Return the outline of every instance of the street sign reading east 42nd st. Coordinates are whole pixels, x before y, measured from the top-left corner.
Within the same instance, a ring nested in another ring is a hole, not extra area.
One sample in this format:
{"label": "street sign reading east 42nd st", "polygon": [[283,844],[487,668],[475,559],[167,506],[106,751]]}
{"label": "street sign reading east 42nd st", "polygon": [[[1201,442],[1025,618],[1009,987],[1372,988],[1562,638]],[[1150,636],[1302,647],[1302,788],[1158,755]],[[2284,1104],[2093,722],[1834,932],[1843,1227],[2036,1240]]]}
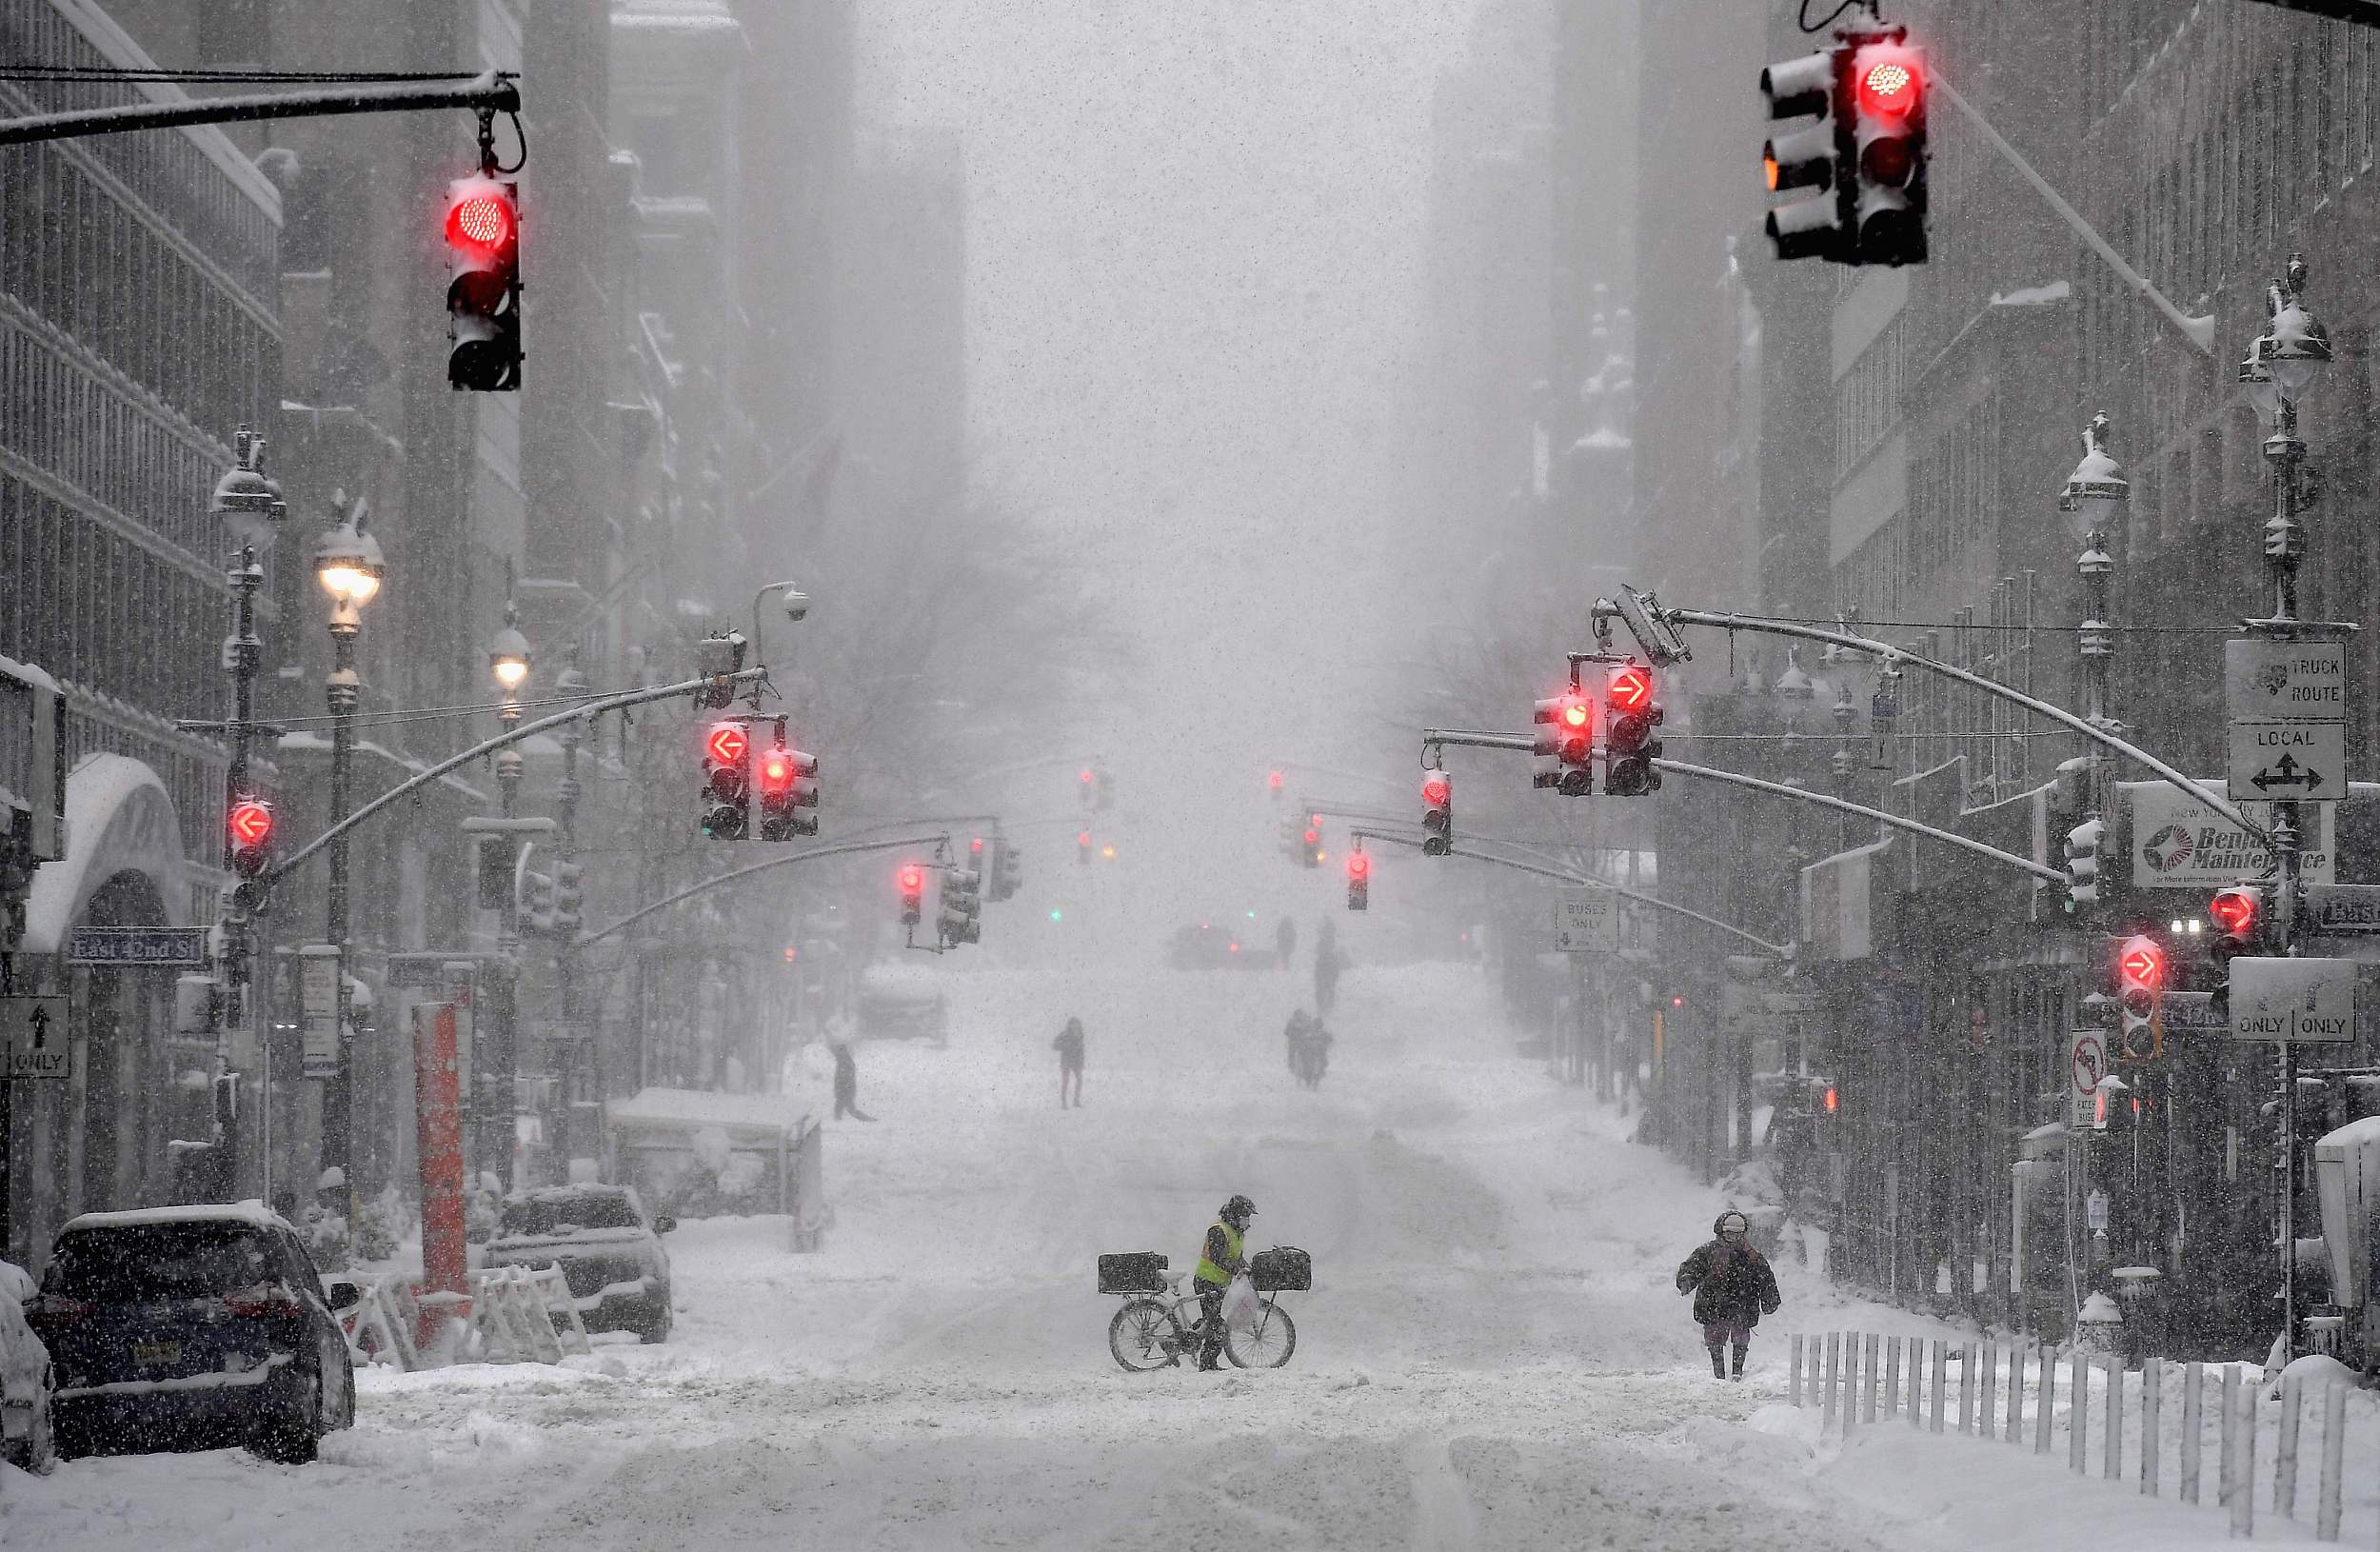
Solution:
{"label": "street sign reading east 42nd st", "polygon": [[2343,645],[2335,642],[2295,642],[2245,638],[2226,642],[2225,670],[2229,729],[2228,792],[2234,801],[2251,798],[2326,803],[2346,797],[2346,681]]}

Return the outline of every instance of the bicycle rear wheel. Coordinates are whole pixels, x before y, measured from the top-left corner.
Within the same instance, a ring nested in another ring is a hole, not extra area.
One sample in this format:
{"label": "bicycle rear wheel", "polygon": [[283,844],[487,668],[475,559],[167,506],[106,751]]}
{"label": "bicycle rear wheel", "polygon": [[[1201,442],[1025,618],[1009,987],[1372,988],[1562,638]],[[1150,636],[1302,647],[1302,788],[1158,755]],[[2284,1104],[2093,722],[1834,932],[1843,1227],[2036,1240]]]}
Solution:
{"label": "bicycle rear wheel", "polygon": [[1225,1334],[1225,1355],[1235,1366],[1275,1368],[1284,1365],[1295,1351],[1297,1337],[1293,1320],[1270,1298],[1259,1299],[1261,1313],[1254,1323],[1227,1326]]}
{"label": "bicycle rear wheel", "polygon": [[1111,1320],[1109,1338],[1111,1354],[1121,1367],[1130,1372],[1146,1372],[1168,1365],[1175,1361],[1160,1344],[1174,1324],[1164,1305],[1151,1299],[1128,1299]]}

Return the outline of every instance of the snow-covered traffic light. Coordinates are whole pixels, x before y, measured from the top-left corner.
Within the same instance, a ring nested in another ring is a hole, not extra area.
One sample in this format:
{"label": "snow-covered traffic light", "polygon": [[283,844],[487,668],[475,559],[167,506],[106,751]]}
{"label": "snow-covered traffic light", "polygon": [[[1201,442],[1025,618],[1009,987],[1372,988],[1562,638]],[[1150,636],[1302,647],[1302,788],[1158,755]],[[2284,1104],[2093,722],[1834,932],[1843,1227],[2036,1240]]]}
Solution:
{"label": "snow-covered traffic light", "polygon": [[1003,836],[994,836],[991,850],[993,859],[988,881],[987,898],[996,902],[1005,902],[1018,893],[1021,884],[1021,853],[1015,844]]}
{"label": "snow-covered traffic light", "polygon": [[268,866],[275,821],[269,802],[250,796],[237,799],[229,806],[226,819],[228,855],[232,870],[244,879],[254,879]]}
{"label": "snow-covered traffic light", "polygon": [[446,192],[445,232],[449,257],[448,314],[450,348],[446,367],[451,387],[459,390],[509,391],[520,388],[522,359],[519,203],[516,185],[481,174],[450,182]]}
{"label": "snow-covered traffic light", "polygon": [[1652,763],[1663,755],[1664,745],[1651,735],[1665,718],[1664,708],[1654,699],[1655,684],[1651,668],[1641,664],[1631,663],[1610,668],[1606,681],[1604,736],[1606,754],[1604,790],[1610,796],[1637,796],[1658,791],[1662,778]]}
{"label": "snow-covered traffic light", "polygon": [[1846,258],[1839,182],[1843,173],[1838,131],[1844,47],[1838,47],[1764,68],[1758,81],[1772,126],[1762,147],[1763,173],[1769,192],[1813,190],[1769,211],[1764,225],[1777,259]]}
{"label": "snow-covered traffic light", "polygon": [[2150,936],[2135,934],[2126,939],[2118,948],[2116,960],[2117,1000],[2120,1022],[2116,1053],[2125,1061],[2142,1062],[2154,1060],[2162,1055],[2161,1002],[2166,984],[2167,959],[2165,948]]}
{"label": "snow-covered traffic light", "polygon": [[1540,758],[1532,784],[1538,787],[1551,787],[1572,796],[1589,795],[1593,790],[1594,704],[1575,688],[1568,693],[1535,702],[1534,720],[1541,728],[1535,739],[1534,751]]}
{"label": "snow-covered traffic light", "polygon": [[583,921],[584,888],[584,870],[580,865],[565,860],[556,862],[552,878],[551,909],[554,931],[565,937],[576,934]]}
{"label": "snow-covered traffic light", "polygon": [[781,729],[776,742],[755,757],[756,780],[762,810],[760,839],[778,843],[798,835],[817,835],[819,822],[803,810],[816,807],[820,792],[815,778],[818,767],[817,757],[786,746]]}
{"label": "snow-covered traffic light", "polygon": [[1312,868],[1319,866],[1322,853],[1323,842],[1322,816],[1319,813],[1309,813],[1306,825],[1301,833],[1300,864],[1303,867]]}
{"label": "snow-covered traffic light", "polygon": [[974,868],[954,866],[942,872],[938,926],[945,946],[980,942],[982,874]]}
{"label": "snow-covered traffic light", "polygon": [[2102,820],[2093,816],[2070,828],[2067,839],[2067,913],[2071,915],[2089,915],[2099,900],[2100,848],[2105,838],[2106,826]]}
{"label": "snow-covered traffic light", "polygon": [[1371,858],[1359,846],[1348,853],[1346,866],[1347,870],[1348,910],[1362,911],[1368,909],[1368,883]]}
{"label": "snow-covered traffic light", "polygon": [[2258,885],[2242,885],[2224,889],[2213,896],[2209,906],[2209,915],[2218,930],[2209,951],[2218,966],[2227,968],[2231,960],[2240,955],[2259,953],[2267,913],[2264,889]]}
{"label": "snow-covered traffic light", "polygon": [[1852,51],[1849,65],[1851,134],[1854,174],[1854,263],[1896,266],[1926,262],[1927,73],[1921,54],[1895,37],[1865,42]]}
{"label": "snow-covered traffic light", "polygon": [[512,901],[519,845],[518,837],[500,833],[479,833],[473,835],[477,902],[481,909],[500,910]]}
{"label": "snow-covered traffic light", "polygon": [[901,865],[897,874],[897,885],[901,899],[902,925],[914,926],[921,923],[925,868],[916,862]]}
{"label": "snow-covered traffic light", "polygon": [[750,737],[744,724],[733,720],[714,723],[708,727],[704,746],[703,833],[713,840],[741,840],[748,833]]}
{"label": "snow-covered traffic light", "polygon": [[1422,794],[1425,809],[1423,823],[1425,835],[1421,849],[1425,855],[1446,855],[1451,851],[1452,826],[1451,781],[1445,769],[1432,766],[1423,772]]}

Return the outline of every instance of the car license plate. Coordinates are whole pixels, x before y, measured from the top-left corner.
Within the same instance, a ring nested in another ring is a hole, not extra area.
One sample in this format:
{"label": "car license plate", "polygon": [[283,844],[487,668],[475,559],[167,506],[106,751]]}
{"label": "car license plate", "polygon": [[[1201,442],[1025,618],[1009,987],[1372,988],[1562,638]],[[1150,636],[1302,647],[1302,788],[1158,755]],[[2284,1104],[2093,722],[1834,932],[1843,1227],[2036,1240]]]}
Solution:
{"label": "car license plate", "polygon": [[176,1363],[180,1358],[183,1344],[178,1342],[143,1342],[134,1343],[133,1355],[136,1363],[146,1366]]}

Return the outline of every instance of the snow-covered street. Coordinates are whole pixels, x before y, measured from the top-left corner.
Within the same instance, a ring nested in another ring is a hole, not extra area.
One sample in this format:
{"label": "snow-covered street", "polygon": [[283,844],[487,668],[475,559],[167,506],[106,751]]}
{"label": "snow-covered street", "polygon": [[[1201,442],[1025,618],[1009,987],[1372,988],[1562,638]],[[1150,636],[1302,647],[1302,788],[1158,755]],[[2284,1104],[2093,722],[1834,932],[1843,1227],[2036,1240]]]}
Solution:
{"label": "snow-covered street", "polygon": [[[1161,973],[1086,985],[985,972],[970,979],[948,1048],[863,1046],[862,1099],[878,1121],[831,1125],[826,1158],[838,1221],[821,1255],[793,1255],[778,1217],[690,1222],[672,1237],[680,1320],[667,1346],[603,1345],[592,1362],[363,1374],[357,1428],[327,1438],[316,1466],[272,1467],[238,1451],[77,1461],[0,1485],[0,1543],[12,1548],[414,1547],[455,1539],[516,1548],[1128,1546],[1157,1537],[1259,1537],[1267,1546],[1795,1548],[2212,1545],[2220,1519],[2075,1480],[2020,1452],[1885,1428],[1817,1448],[1812,1416],[1781,1405],[1785,1333],[1854,1316],[1869,1328],[1917,1329],[1909,1316],[1843,1309],[1783,1257],[1784,1311],[1763,1327],[1746,1385],[1712,1381],[1670,1269],[1706,1233],[1718,1199],[1620,1136],[1625,1124],[1517,1057],[1476,971],[1432,966],[1358,974],[1343,990],[1336,1062],[1319,1095],[1295,1086],[1278,1035],[1298,985],[1291,976]],[[1259,1204],[1251,1243],[1300,1244],[1316,1258],[1316,1291],[1284,1297],[1299,1331],[1297,1355],[1279,1372],[1123,1374],[1104,1348],[1113,1301],[1092,1291],[1100,1250],[1162,1248],[1180,1269],[1220,1199],[1238,1189]],[[1048,1037],[1070,1010],[1091,1030],[1085,1108],[1060,1111]]]}

